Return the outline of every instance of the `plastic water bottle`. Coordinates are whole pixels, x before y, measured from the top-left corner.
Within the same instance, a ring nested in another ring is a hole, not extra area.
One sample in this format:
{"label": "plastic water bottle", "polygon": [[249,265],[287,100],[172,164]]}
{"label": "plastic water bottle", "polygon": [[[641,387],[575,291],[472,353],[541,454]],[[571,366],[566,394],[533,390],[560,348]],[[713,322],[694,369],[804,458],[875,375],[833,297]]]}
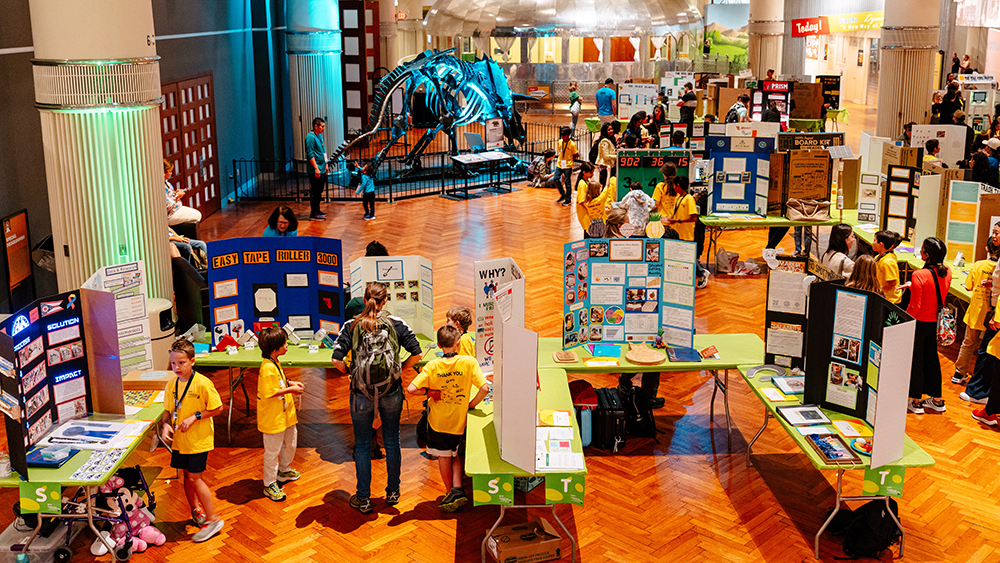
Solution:
{"label": "plastic water bottle", "polygon": [[4,450],[0,450],[0,478],[7,478],[11,476],[12,472],[10,460],[9,455],[6,449],[2,449]]}

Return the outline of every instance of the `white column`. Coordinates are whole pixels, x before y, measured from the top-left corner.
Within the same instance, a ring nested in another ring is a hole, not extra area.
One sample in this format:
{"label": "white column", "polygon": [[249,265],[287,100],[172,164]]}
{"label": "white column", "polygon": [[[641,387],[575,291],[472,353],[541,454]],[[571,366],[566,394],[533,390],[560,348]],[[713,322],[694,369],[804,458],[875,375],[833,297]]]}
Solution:
{"label": "white column", "polygon": [[903,124],[908,122],[927,123],[931,102],[934,56],[937,46],[939,30],[938,26],[940,5],[929,2],[912,2],[908,0],[885,0],[885,21],[880,42],[881,56],[878,97],[878,108],[876,135],[894,138],[900,134]]}
{"label": "white column", "polygon": [[784,29],[784,5],[783,0],[750,0],[748,28],[749,41],[748,52],[748,65],[758,79],[765,77],[767,70],[774,69],[776,75],[781,73],[781,65]]}
{"label": "white column", "polygon": [[150,0],[29,0],[35,58],[33,64],[36,105],[40,112],[47,186],[59,288],[61,292],[79,288],[98,268],[141,259],[145,262],[149,296],[174,301],[168,244],[159,110],[160,83]]}
{"label": "white column", "polygon": [[286,46],[289,59],[289,72],[293,133],[293,153],[296,160],[305,160],[305,137],[312,129],[312,122],[317,116],[326,120],[324,139],[328,153],[332,154],[344,140],[345,134],[342,64],[342,39],[340,27],[340,8],[336,1],[316,2],[308,0],[290,0],[286,6]]}
{"label": "white column", "polygon": [[379,11],[381,51],[381,58],[380,65],[391,71],[395,67],[399,57],[398,55],[399,51],[397,41],[397,18],[395,6],[392,2],[387,1],[379,2]]}

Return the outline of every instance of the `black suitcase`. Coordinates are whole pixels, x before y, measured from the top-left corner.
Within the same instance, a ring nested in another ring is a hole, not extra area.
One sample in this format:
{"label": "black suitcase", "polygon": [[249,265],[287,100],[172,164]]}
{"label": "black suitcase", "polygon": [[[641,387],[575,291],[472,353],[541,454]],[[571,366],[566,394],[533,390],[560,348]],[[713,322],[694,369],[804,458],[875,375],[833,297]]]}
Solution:
{"label": "black suitcase", "polygon": [[624,447],[626,439],[626,428],[624,407],[620,399],[616,388],[595,389],[598,399],[598,407],[594,412],[593,435],[592,445],[616,453],[620,447]]}

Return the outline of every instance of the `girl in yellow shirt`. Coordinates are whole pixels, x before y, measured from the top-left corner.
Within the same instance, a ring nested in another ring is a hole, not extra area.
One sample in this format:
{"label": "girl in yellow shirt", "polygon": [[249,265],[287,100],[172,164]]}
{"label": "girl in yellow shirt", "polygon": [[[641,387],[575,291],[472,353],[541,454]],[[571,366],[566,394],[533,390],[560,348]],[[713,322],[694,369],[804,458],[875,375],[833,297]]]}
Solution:
{"label": "girl in yellow shirt", "polygon": [[607,207],[614,199],[616,184],[616,178],[611,178],[607,187],[602,189],[600,183],[593,179],[595,169],[594,165],[585,161],[581,166],[577,184],[577,213],[579,222],[584,232],[584,238],[588,237],[587,231],[592,221],[596,219],[605,220],[607,216]]}

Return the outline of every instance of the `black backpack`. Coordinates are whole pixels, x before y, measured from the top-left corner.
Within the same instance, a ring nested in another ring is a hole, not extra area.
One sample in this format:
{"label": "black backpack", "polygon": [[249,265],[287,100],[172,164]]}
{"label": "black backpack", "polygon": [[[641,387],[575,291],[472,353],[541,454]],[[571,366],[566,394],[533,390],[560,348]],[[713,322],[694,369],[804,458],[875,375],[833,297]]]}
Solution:
{"label": "black backpack", "polygon": [[[849,511],[852,519],[844,532],[844,539],[843,550],[846,555],[852,558],[866,557],[879,558],[881,552],[898,542],[901,535],[900,531],[886,507],[886,501],[878,499],[867,502],[855,511]],[[888,502],[893,515],[898,519],[898,506],[895,500],[890,498]]]}
{"label": "black backpack", "polygon": [[592,142],[588,157],[590,163],[595,164],[596,160],[599,155],[599,151],[600,139],[592,141]]}
{"label": "black backpack", "polygon": [[621,374],[617,390],[624,408],[626,428],[629,434],[636,437],[651,437],[655,439],[656,429],[654,417],[649,398],[643,389],[632,384],[630,374]]}
{"label": "black backpack", "polygon": [[733,105],[727,113],[724,122],[727,123],[735,123],[739,122],[739,114],[737,110],[742,104],[738,102]]}
{"label": "black backpack", "polygon": [[354,356],[351,368],[351,389],[376,402],[378,397],[387,393],[400,380],[402,369],[400,358],[400,347],[397,334],[392,322],[387,313],[378,313],[376,329],[371,332],[364,331],[356,318],[352,327],[352,351]]}

